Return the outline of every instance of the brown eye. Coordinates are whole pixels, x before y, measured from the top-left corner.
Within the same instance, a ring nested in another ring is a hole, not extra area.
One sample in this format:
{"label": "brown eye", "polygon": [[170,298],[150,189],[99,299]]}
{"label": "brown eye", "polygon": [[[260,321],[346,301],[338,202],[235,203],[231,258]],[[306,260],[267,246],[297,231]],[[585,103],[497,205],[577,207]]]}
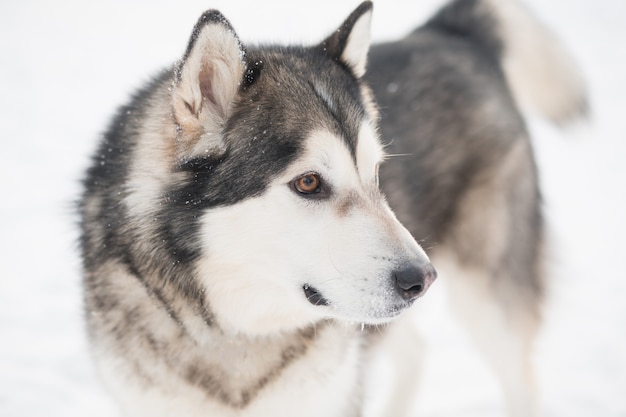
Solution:
{"label": "brown eye", "polygon": [[312,194],[316,193],[320,191],[321,181],[319,175],[315,173],[308,173],[296,179],[294,185],[297,191],[303,194]]}

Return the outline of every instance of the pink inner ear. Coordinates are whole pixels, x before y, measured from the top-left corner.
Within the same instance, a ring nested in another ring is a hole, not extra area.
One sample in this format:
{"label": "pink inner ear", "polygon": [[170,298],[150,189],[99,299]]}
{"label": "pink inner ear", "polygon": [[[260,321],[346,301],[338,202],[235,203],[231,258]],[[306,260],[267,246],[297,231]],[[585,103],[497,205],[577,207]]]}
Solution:
{"label": "pink inner ear", "polygon": [[[208,100],[208,102],[212,104],[212,110],[216,112],[220,117],[225,117],[224,110],[217,101],[217,98],[215,94],[214,85],[215,71],[213,67],[205,64],[200,72],[198,76],[198,80],[200,88],[201,93],[203,100]],[[200,109],[198,109],[199,114]]]}

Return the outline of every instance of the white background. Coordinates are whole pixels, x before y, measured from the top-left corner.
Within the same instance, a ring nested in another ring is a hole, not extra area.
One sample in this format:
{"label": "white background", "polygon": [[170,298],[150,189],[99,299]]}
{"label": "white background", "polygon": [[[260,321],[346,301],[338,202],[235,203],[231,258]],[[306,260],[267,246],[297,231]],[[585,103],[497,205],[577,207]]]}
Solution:
{"label": "white background", "polygon": [[[73,203],[80,191],[79,182],[91,154],[112,113],[141,82],[182,55],[191,29],[199,15],[207,8],[218,8],[228,17],[244,41],[316,42],[329,33],[357,5],[357,1],[321,0],[314,2],[210,1],[135,1],[25,0],[1,3],[0,10],[0,416],[117,416],[115,407],[98,383],[90,361],[82,321],[79,260]],[[578,60],[589,86],[593,114],[590,123],[562,132],[531,114],[528,119],[536,147],[551,235],[551,290],[546,310],[546,323],[538,343],[536,358],[545,416],[592,417],[626,417],[626,273],[624,269],[626,222],[626,82],[626,2],[622,0],[532,0],[529,5],[556,31]],[[416,416],[501,416],[502,400],[495,380],[438,301],[445,298],[435,284],[424,301],[424,329],[430,341]],[[409,1],[380,0],[376,3],[372,34],[377,41],[401,36],[424,19],[440,1],[436,0]]]}

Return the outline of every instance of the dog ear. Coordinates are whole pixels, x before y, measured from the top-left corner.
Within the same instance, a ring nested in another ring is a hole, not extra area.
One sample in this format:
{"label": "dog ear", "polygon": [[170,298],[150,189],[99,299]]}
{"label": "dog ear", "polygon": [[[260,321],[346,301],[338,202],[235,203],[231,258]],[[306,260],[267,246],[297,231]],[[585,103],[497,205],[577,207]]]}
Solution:
{"label": "dog ear", "polygon": [[177,65],[172,95],[174,117],[177,124],[179,144],[183,148],[178,151],[186,155],[217,148],[223,148],[221,132],[228,117],[245,68],[243,47],[229,22],[218,11],[210,10],[202,15],[194,28],[184,57]]}
{"label": "dog ear", "polygon": [[365,1],[358,6],[335,32],[330,36],[320,45],[333,59],[346,65],[351,69],[356,77],[361,78],[365,73],[368,52],[370,45],[370,29],[373,5],[371,1]]}

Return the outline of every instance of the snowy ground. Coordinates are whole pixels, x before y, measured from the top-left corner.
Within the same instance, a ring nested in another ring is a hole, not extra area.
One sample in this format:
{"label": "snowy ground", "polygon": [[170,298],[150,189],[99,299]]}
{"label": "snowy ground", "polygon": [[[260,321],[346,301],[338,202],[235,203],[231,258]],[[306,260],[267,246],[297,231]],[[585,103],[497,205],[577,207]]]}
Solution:
{"label": "snowy ground", "polygon": [[[356,5],[356,1],[335,0],[267,2],[215,0],[177,2],[112,0],[105,2],[24,0],[0,4],[0,143],[0,416],[116,416],[116,410],[97,381],[90,362],[81,319],[80,283],[72,202],[77,197],[79,179],[110,114],[141,81],[181,55],[193,24],[204,8],[215,7],[226,13],[244,41],[316,41],[329,32]],[[626,144],[624,116],[626,109],[626,62],[624,53],[626,2],[619,0],[531,0],[531,6],[552,26],[575,54],[589,82],[594,117],[590,125],[562,132],[531,116],[529,125],[534,133],[552,236],[551,270],[553,278],[546,323],[536,356],[545,416],[590,417],[625,417],[626,409],[626,272],[621,269],[626,231]],[[496,383],[462,333],[440,308],[432,307],[426,328],[431,341],[418,408],[419,416],[501,416],[501,401]],[[375,7],[374,37],[378,40],[399,36],[421,21],[439,0],[405,1],[379,0]],[[443,297],[432,288],[432,304]]]}

